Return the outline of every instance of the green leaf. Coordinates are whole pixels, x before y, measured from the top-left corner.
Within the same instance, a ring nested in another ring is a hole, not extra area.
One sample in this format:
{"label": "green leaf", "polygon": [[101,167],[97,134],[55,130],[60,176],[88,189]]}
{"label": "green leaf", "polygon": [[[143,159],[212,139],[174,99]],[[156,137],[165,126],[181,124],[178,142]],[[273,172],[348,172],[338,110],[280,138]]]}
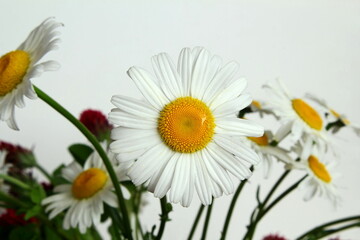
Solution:
{"label": "green leaf", "polygon": [[40,205],[35,205],[34,207],[26,211],[26,213],[24,217],[25,220],[27,220],[31,218],[32,217],[36,216],[42,212],[42,209]]}
{"label": "green leaf", "polygon": [[62,176],[62,169],[66,166],[63,164],[62,163],[59,167],[54,170],[52,176],[53,174],[53,179],[52,183],[56,186],[57,185],[68,183]]}
{"label": "green leaf", "polygon": [[85,162],[90,155],[93,151],[94,150],[90,147],[84,144],[72,144],[68,149],[71,154],[78,163],[82,166],[83,166]]}
{"label": "green leaf", "polygon": [[23,239],[31,240],[40,239],[39,234],[35,225],[33,224],[27,224],[29,225],[17,227],[12,230],[9,235],[9,240],[25,240]]}
{"label": "green leaf", "polygon": [[42,200],[46,197],[46,194],[43,188],[39,185],[35,185],[31,190],[30,195],[30,197],[33,203],[40,204]]}
{"label": "green leaf", "polygon": [[62,238],[55,232],[51,229],[47,227],[46,226],[44,230],[45,234],[45,239],[54,240],[62,240]]}

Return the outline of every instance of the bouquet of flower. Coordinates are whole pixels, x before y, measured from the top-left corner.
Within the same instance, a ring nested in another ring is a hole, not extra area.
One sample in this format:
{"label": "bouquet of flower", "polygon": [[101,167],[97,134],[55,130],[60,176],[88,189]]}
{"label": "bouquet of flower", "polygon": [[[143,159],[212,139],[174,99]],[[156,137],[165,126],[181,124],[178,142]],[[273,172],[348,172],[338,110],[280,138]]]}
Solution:
{"label": "bouquet of flower", "polygon": [[[33,30],[25,41],[15,50],[7,53],[0,58],[0,119],[14,130],[19,130],[14,113],[15,107],[24,108],[24,96],[33,99],[39,98],[73,124],[87,139],[88,143],[74,144],[68,147],[74,162],[67,165],[60,163],[57,169],[51,173],[38,163],[32,150],[3,141],[0,142],[0,234],[3,239],[102,239],[97,225],[111,219],[108,232],[112,239],[161,239],[174,204],[189,207],[195,194],[202,202],[187,239],[192,239],[205,208],[207,212],[200,239],[207,239],[207,230],[214,200],[224,195],[233,194],[219,239],[226,239],[228,228],[236,202],[253,172],[263,167],[266,179],[275,161],[283,164],[284,172],[265,196],[261,198],[259,186],[254,199],[257,203],[251,215],[242,239],[247,240],[253,239],[257,227],[269,211],[296,189],[304,190],[304,199],[309,200],[316,196],[329,199],[336,207],[340,201],[334,159],[327,156],[332,153],[331,139],[342,128],[351,128],[359,137],[360,128],[354,125],[343,115],[336,112],[323,100],[311,94],[301,98],[291,95],[281,81],[277,80],[263,85],[270,99],[254,101],[249,94],[244,93],[247,83],[245,79],[236,77],[238,66],[236,62],[223,63],[219,57],[200,47],[182,49],[176,66],[167,53],[161,53],[152,57],[153,73],[138,67],[130,67],[128,74],[143,95],[141,100],[115,94],[111,100],[114,106],[107,117],[100,111],[89,109],[84,111],[78,119],[44,92],[31,83],[31,79],[39,76],[44,72],[58,69],[59,65],[56,61],[41,62],[43,56],[59,46],[58,31],[63,25],[50,17]],[[320,239],[350,228],[360,227],[360,215],[354,215],[320,224],[297,238],[301,240]],[[159,223],[154,225],[152,229],[143,229],[139,216],[144,205],[141,197],[147,190],[160,199],[161,209]],[[303,176],[279,194],[279,187],[292,171],[302,172]],[[260,123],[263,118],[271,118],[280,124],[277,129],[264,129]],[[39,182],[32,174],[33,169],[38,169],[46,178],[47,182]],[[287,238],[271,233],[263,239],[271,240]]]}

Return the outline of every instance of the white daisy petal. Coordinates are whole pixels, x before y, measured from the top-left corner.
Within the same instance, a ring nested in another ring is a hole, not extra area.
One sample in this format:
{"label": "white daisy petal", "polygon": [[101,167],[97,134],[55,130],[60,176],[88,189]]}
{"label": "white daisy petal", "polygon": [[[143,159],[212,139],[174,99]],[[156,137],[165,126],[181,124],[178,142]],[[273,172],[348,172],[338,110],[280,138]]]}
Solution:
{"label": "white daisy petal", "polygon": [[190,94],[190,87],[191,83],[192,71],[193,61],[191,51],[189,48],[183,48],[179,56],[177,70],[181,78],[183,92],[184,96],[189,96]]}
{"label": "white daisy petal", "polygon": [[149,73],[142,69],[137,67],[133,67],[128,70],[128,74],[132,79],[145,98],[152,106],[158,110],[161,110],[164,105],[168,102],[168,100],[161,90],[159,88],[155,83],[151,76],[150,77]]}
{"label": "white daisy petal", "polygon": [[201,99],[203,95],[203,93],[207,86],[209,81],[212,80],[207,78],[207,74],[210,58],[211,57],[209,52],[205,49],[201,49],[198,56],[197,57],[194,62],[194,66],[192,71],[191,88],[191,96],[196,98]]}
{"label": "white daisy petal", "polygon": [[120,111],[117,110],[119,109],[115,109],[115,110],[109,113],[109,121],[114,124],[125,127],[138,129],[154,129],[157,127],[155,119],[148,119],[136,116]]}
{"label": "white daisy petal", "polygon": [[162,140],[157,136],[152,135],[148,136],[145,135],[141,137],[143,138],[130,138],[127,142],[126,139],[122,139],[113,141],[110,145],[111,152],[118,153],[133,152],[138,151],[142,149],[146,149],[152,146],[159,144]]}
{"label": "white daisy petal", "polygon": [[222,119],[217,119],[216,124],[216,132],[218,133],[235,136],[247,136],[258,137],[262,136],[264,132],[264,128],[261,126],[256,124],[251,121],[246,119],[232,118],[220,118]]}
{"label": "white daisy petal", "polygon": [[223,192],[228,195],[229,194],[233,193],[234,189],[233,183],[232,182],[227,172],[220,166],[214,160],[209,153],[205,150],[202,153],[203,160],[212,179],[219,185]]}
{"label": "white daisy petal", "polygon": [[132,165],[127,174],[132,180],[135,185],[139,185],[145,182],[153,176],[155,172],[160,166],[159,166],[153,163],[157,161],[157,158],[160,158],[166,156],[168,152],[167,152],[166,148],[168,148],[162,144],[157,144],[146,152],[141,156],[138,158],[136,162]]}
{"label": "white daisy petal", "polygon": [[178,73],[175,68],[174,64],[166,53],[162,53],[152,57],[152,60],[154,71],[157,77],[161,82],[162,83],[163,91],[170,101],[174,100],[177,96],[181,96],[184,94],[182,90],[182,86],[179,74]]}
{"label": "white daisy petal", "polygon": [[238,68],[238,64],[235,62],[230,62],[218,71],[210,83],[202,99],[204,102],[208,102],[210,103],[221,93],[223,88],[228,84],[233,77],[236,72],[237,72]]}
{"label": "white daisy petal", "polygon": [[[247,82],[244,78],[240,78],[232,83],[224,89],[223,90],[214,100],[211,104],[210,107],[211,109],[215,109],[219,106],[234,99],[235,98],[239,97],[240,95],[246,87],[247,86]],[[250,103],[243,106],[241,107],[239,106],[236,108],[240,110],[246,107],[250,104],[252,99],[250,95],[243,95],[241,96],[246,96],[250,99]]]}
{"label": "white daisy petal", "polygon": [[188,174],[188,187],[187,185],[181,201],[181,205],[185,207],[189,207],[192,201],[194,191],[195,173],[194,174],[195,166],[193,159],[194,160],[192,155],[189,155],[190,161],[190,166]]}
{"label": "white daisy petal", "polygon": [[156,119],[157,117],[157,113],[155,109],[149,104],[145,102],[141,101],[131,98],[123,96],[117,95],[116,95],[112,97],[111,102],[117,107],[123,111],[129,114],[139,117],[145,118]]}
{"label": "white daisy petal", "polygon": [[241,142],[236,142],[236,140],[229,137],[229,136],[217,134],[219,135],[214,138],[214,142],[224,149],[225,150],[231,153],[253,165],[259,164],[260,160],[260,159],[258,155],[250,148],[246,146]]}
{"label": "white daisy petal", "polygon": [[239,112],[239,111],[243,109],[251,104],[252,100],[251,96],[247,94],[244,94],[234,99],[217,106],[213,111],[213,113],[216,118],[236,116]]}
{"label": "white daisy petal", "polygon": [[154,192],[154,196],[160,198],[164,197],[169,189],[170,189],[177,161],[181,154],[179,154],[175,153],[168,161],[166,166],[159,180],[158,179],[158,183],[155,188]]}
{"label": "white daisy petal", "polygon": [[174,203],[176,203],[180,202],[183,195],[188,184],[189,178],[187,173],[190,171],[190,163],[191,159],[186,155],[185,154],[181,154],[179,158],[175,167],[174,175],[172,181],[171,187],[169,195],[169,200]]}

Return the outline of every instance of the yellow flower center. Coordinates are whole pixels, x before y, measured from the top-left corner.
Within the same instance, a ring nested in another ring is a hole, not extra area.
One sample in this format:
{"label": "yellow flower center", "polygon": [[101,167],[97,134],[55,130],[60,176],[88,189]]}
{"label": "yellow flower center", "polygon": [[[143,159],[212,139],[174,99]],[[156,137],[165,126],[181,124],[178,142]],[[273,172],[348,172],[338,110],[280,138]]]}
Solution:
{"label": "yellow flower center", "polygon": [[292,102],[292,106],[293,108],[296,112],[302,119],[305,122],[312,128],[316,130],[320,130],[322,129],[322,125],[323,123],[321,118],[319,114],[309,105],[304,101],[301,99],[293,99]]}
{"label": "yellow flower center", "polygon": [[250,140],[260,146],[267,146],[268,144],[268,138],[266,134],[262,135],[264,136],[258,137],[246,137]]}
{"label": "yellow flower center", "polygon": [[30,64],[30,57],[28,53],[24,51],[20,50],[16,50],[8,53],[4,55],[0,58],[0,96],[4,96],[8,93],[12,91],[20,83],[21,83],[27,71]]}
{"label": "yellow flower center", "polygon": [[318,159],[318,158],[312,155],[310,155],[310,157],[308,159],[309,166],[312,171],[318,178],[327,183],[331,182],[331,176],[327,170],[324,164],[321,163]]}
{"label": "yellow flower center", "polygon": [[252,101],[252,106],[253,104],[256,108],[261,109],[262,108],[261,103],[255,100]]}
{"label": "yellow flower center", "polygon": [[91,168],[79,174],[75,180],[72,185],[72,193],[75,198],[79,199],[83,199],[91,197],[94,195],[103,188],[108,178],[106,172],[98,168]]}
{"label": "yellow flower center", "polygon": [[330,109],[330,113],[334,116],[338,118],[340,117],[340,114],[339,113],[332,109]]}
{"label": "yellow flower center", "polygon": [[158,120],[158,130],[162,139],[172,150],[183,153],[192,153],[202,149],[210,142],[214,133],[215,124],[213,115],[207,105],[200,100],[190,97],[181,97],[166,105],[160,113],[160,116]]}

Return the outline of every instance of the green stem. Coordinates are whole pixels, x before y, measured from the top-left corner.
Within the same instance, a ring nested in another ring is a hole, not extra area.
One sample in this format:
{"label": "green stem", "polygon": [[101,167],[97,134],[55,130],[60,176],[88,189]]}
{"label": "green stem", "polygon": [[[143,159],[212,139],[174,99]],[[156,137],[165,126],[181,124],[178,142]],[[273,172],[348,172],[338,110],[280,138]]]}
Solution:
{"label": "green stem", "polygon": [[40,165],[36,163],[35,168],[37,168],[43,175],[47,177],[47,179],[51,182],[49,183],[53,183],[53,179],[51,175]]}
{"label": "green stem", "polygon": [[259,214],[259,220],[269,211],[279,202],[290,193],[295,189],[296,189],[301,182],[308,176],[306,175],[303,177],[295,183],[285,191],[278,197],[267,207]]}
{"label": "green stem", "polygon": [[246,179],[239,184],[239,185],[234,195],[230,204],[229,208],[225,221],[222,232],[221,240],[225,240],[227,232],[231,217],[232,217],[233,211],[236,204],[238,198],[246,182]]}
{"label": "green stem", "polygon": [[206,216],[204,225],[202,234],[201,239],[201,240],[205,240],[206,238],[207,230],[211,214],[213,205],[214,205],[214,199],[212,203],[212,204],[208,206],[208,208]]}
{"label": "green stem", "polygon": [[19,186],[19,187],[24,189],[29,190],[31,189],[30,186],[29,186],[25,183],[15,178],[5,174],[0,174],[0,178],[1,178],[12,184]]}
{"label": "green stem", "polygon": [[[326,228],[331,226],[334,225],[346,222],[348,222],[356,220],[360,221],[360,215],[356,216],[353,216],[340,219],[329,222],[316,227],[312,229],[300,236],[301,237],[296,238],[296,240],[298,240],[307,239],[304,237],[309,236],[316,234],[316,233],[321,231]],[[357,226],[359,226],[360,222],[356,222]]]}
{"label": "green stem", "polygon": [[201,216],[204,209],[204,205],[201,204],[199,208],[198,212],[195,219],[190,232],[188,238],[188,240],[191,240],[194,234],[199,221]]}
{"label": "green stem", "polygon": [[111,163],[107,155],[104,150],[101,146],[96,138],[82,123],[63,107],[45,93],[35,86],[34,87],[35,91],[39,97],[41,99],[49,105],[55,110],[62,115],[74,125],[90,142],[96,150],[102,159],[105,166],[109,174],[111,180],[114,186],[116,194],[118,198],[119,207],[123,217],[125,230],[125,237],[132,240],[131,228],[127,211],[123,195],[120,187],[119,182]]}
{"label": "green stem", "polygon": [[9,195],[2,191],[0,191],[0,199],[8,203],[17,205],[18,206],[22,207],[26,207],[26,204],[25,204],[14,197],[10,195]]}
{"label": "green stem", "polygon": [[166,196],[164,196],[164,197],[160,199],[161,209],[162,212],[161,217],[161,221],[159,231],[156,238],[158,240],[160,240],[163,234],[165,227],[165,225],[168,220],[168,212],[166,208],[167,203]]}
{"label": "green stem", "polygon": [[[261,205],[255,219],[250,225],[246,234],[243,239],[249,240],[253,239],[253,238],[257,225],[264,216],[278,203],[285,197],[295,189],[307,176],[306,174],[304,177],[303,177],[291,186],[281,194],[273,201],[267,206],[264,205],[265,201],[268,202],[268,199],[270,199],[270,197],[266,199],[262,205],[261,203]],[[275,183],[276,187],[277,188],[282,180],[286,177],[288,173],[286,171],[280,178],[276,185]],[[270,191],[269,196],[270,194],[272,195],[275,190],[274,191]]]}

